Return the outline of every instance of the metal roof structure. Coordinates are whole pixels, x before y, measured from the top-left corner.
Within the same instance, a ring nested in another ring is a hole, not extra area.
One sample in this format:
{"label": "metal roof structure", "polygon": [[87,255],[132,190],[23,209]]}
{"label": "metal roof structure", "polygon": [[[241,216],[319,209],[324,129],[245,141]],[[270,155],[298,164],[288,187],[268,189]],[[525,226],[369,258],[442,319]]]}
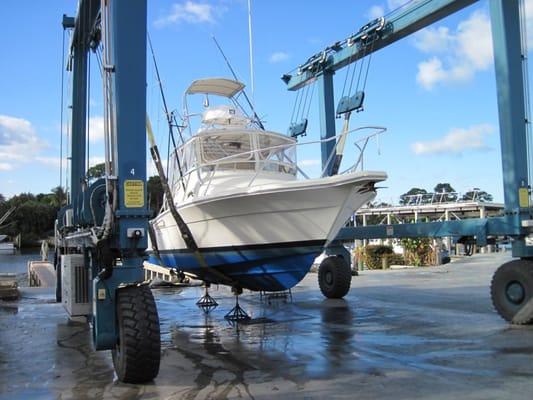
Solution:
{"label": "metal roof structure", "polygon": [[238,81],[225,78],[207,78],[193,81],[187,90],[185,94],[196,94],[200,93],[207,94],[213,94],[225,97],[231,98],[244,89],[245,85]]}

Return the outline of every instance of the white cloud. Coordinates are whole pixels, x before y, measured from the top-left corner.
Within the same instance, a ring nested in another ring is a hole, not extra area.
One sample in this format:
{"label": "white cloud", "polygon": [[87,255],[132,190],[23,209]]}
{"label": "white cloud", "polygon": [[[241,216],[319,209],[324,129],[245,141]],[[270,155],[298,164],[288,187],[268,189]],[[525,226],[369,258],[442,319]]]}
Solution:
{"label": "white cloud", "polygon": [[438,57],[434,57],[427,61],[421,62],[418,66],[417,82],[427,89],[431,89],[437,82],[445,80],[449,74],[443,68],[442,62]]}
{"label": "white cloud", "polygon": [[30,121],[23,119],[4,115],[0,115],[0,160],[5,161],[27,161],[36,154],[47,147],[46,143],[40,139]]}
{"label": "white cloud", "polygon": [[[43,156],[39,156],[34,158],[35,160],[36,161],[46,166],[57,168],[61,167],[60,166],[60,158],[58,157]],[[67,161],[66,158],[63,163],[63,168],[65,168],[65,165]]]}
{"label": "white cloud", "polygon": [[269,58],[269,62],[272,63],[278,63],[286,60],[290,57],[288,53],[279,51],[281,52],[276,52],[272,54]]}
{"label": "white cloud", "polygon": [[379,5],[373,5],[369,10],[366,15],[368,19],[372,20],[384,16],[385,12],[383,6]]}
{"label": "white cloud", "polygon": [[450,33],[448,27],[440,26],[441,27],[423,29],[415,35],[415,46],[422,51],[428,53],[434,52],[437,53],[447,52],[454,44],[454,37]]}
{"label": "white cloud", "polygon": [[417,82],[424,88],[429,90],[439,83],[465,82],[470,80],[477,71],[487,70],[493,64],[493,57],[490,19],[486,13],[478,10],[471,14],[469,18],[459,23],[454,33],[445,27],[432,27],[424,29],[415,35],[415,46],[422,51],[432,55],[431,59],[418,63]]}
{"label": "white cloud", "polygon": [[[431,58],[418,64],[417,82],[428,91],[438,84],[467,82],[473,78],[476,72],[489,69],[493,63],[493,49],[490,19],[486,12],[478,10],[470,15],[468,19],[461,21],[453,32],[445,26],[427,28],[415,34],[415,46],[422,51],[431,55]],[[525,0],[525,13],[528,49],[533,50],[533,0]],[[389,7],[400,4],[406,0],[389,0]]]}
{"label": "white cloud", "polygon": [[8,163],[0,163],[0,171],[11,171],[13,169],[13,165]]}
{"label": "white cloud", "polygon": [[104,120],[102,116],[94,116],[89,118],[89,141],[93,143],[104,140]]}
{"label": "white cloud", "polygon": [[181,22],[196,23],[213,23],[215,20],[215,16],[216,12],[215,7],[207,3],[194,2],[194,1],[189,0],[184,3],[180,4],[177,3],[173,4],[171,9],[168,14],[155,21],[155,25],[159,27]]}
{"label": "white cloud", "polygon": [[466,129],[455,128],[441,138],[433,141],[420,142],[416,142],[411,145],[412,150],[416,155],[429,154],[442,154],[446,153],[453,154],[461,154],[468,150],[481,151],[490,149],[486,142],[486,138],[494,132],[494,127],[488,124],[480,124],[482,125],[473,126]]}
{"label": "white cloud", "polygon": [[104,163],[105,162],[105,158],[102,156],[94,156],[89,158],[89,168],[98,164]]}

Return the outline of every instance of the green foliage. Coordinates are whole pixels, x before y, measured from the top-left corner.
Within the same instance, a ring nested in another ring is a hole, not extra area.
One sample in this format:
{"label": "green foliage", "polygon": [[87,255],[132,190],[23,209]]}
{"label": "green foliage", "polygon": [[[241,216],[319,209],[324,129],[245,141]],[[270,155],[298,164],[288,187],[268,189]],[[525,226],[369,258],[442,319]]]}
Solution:
{"label": "green foliage", "polygon": [[478,188],[473,188],[473,189],[467,192],[463,195],[462,200],[469,201],[490,202],[494,201],[493,200],[493,196],[490,194]]}
{"label": "green foliage", "polygon": [[457,196],[455,189],[448,183],[439,183],[434,187],[434,192],[437,194],[441,194],[442,198],[442,201],[451,202],[456,201],[458,196]]}
{"label": "green foliage", "polygon": [[401,244],[404,249],[404,256],[405,260],[408,265],[420,266],[431,265],[433,253],[431,245],[431,238],[405,238],[401,240]]}
{"label": "green foliage", "polygon": [[163,196],[164,192],[160,177],[158,176],[151,176],[148,180],[147,184],[148,198],[148,202],[149,208],[153,211],[155,216],[158,213],[163,203]]}
{"label": "green foliage", "polygon": [[[489,202],[493,201],[493,196],[490,194],[478,188],[474,188],[466,193],[461,197],[461,201],[470,201]],[[443,201],[456,201],[458,197],[450,183],[438,183],[434,188],[434,193],[438,195],[440,193]],[[425,189],[415,187],[400,196],[400,205],[407,205],[412,198],[411,196],[429,194]],[[430,200],[431,196],[427,196],[427,198],[422,200],[422,204],[426,203]]]}
{"label": "green foliage", "polygon": [[408,204],[411,198],[410,196],[422,194],[427,194],[427,191],[424,189],[415,187],[415,188],[410,189],[409,191],[405,193],[400,196],[400,205],[404,205]]}
{"label": "green foliage", "polygon": [[67,204],[67,194],[63,188],[64,187],[58,186],[51,190],[52,194],[50,198],[50,204],[54,206],[55,207],[60,208],[65,205]]}
{"label": "green foliage", "polygon": [[368,245],[357,252],[357,257],[362,260],[368,269],[382,269],[382,257],[386,256],[388,257],[393,254],[393,250],[391,246],[381,245]]}
{"label": "green foliage", "polygon": [[17,208],[10,217],[5,222],[1,233],[13,237],[21,234],[23,245],[33,245],[38,240],[53,234],[54,221],[55,221],[60,204],[64,204],[66,197],[62,188],[54,188],[51,193],[34,195],[30,193],[22,193],[0,203],[0,216],[13,206]]}
{"label": "green foliage", "polygon": [[100,163],[93,166],[88,169],[86,174],[88,179],[91,180],[99,178],[104,176],[105,174],[105,163]]}
{"label": "green foliage", "polygon": [[387,255],[389,265],[406,265],[404,256],[400,254],[393,253],[389,255]]}

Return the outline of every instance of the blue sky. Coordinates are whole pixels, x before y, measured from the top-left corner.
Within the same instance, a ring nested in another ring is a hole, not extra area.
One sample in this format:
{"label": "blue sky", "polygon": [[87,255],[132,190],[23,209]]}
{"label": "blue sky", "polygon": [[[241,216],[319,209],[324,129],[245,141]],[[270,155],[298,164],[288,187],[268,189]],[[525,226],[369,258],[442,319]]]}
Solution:
{"label": "blue sky", "polygon": [[[365,154],[365,169],[385,170],[390,176],[377,198],[387,202],[396,202],[399,195],[416,186],[431,190],[438,182],[449,182],[461,193],[477,186],[494,195],[497,201],[503,201],[495,83],[490,34],[490,23],[487,0],[481,1],[373,55],[366,90],[365,111],[352,117],[351,126],[379,125],[388,128],[378,143],[371,141]],[[47,192],[59,183],[62,29],[60,24],[62,14],[74,15],[77,2],[73,0],[47,2],[28,0],[3,0],[0,9],[3,55],[0,67],[0,192],[8,197],[21,192]],[[297,0],[252,1],[255,69],[255,103],[269,130],[287,132],[296,94],[287,91],[280,77],[329,44],[348,36],[370,20],[403,4],[407,0],[359,0],[326,2]],[[243,0],[149,0],[148,24],[170,108],[181,111],[182,94],[192,80],[210,76],[231,77],[210,36],[216,36],[242,81],[249,84],[247,2]],[[91,87],[91,163],[100,162],[103,154],[101,138],[102,116],[101,86],[93,57]],[[149,59],[147,106],[162,152],[166,152],[166,130],[152,64]],[[318,174],[319,151],[317,145],[303,149],[298,156],[309,173]],[[307,141],[319,138],[317,90],[312,101]],[[345,69],[336,74],[337,101],[345,78]],[[352,158],[356,155],[352,140],[346,148]],[[528,23],[533,17],[528,11]]]}

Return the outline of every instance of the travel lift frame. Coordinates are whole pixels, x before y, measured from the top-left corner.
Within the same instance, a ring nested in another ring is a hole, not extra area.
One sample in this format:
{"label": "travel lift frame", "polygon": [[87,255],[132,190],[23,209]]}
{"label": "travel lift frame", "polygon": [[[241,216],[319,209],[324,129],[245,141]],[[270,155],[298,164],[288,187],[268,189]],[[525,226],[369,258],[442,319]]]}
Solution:
{"label": "travel lift frame", "polygon": [[[93,328],[93,337],[96,350],[112,349],[114,366],[119,380],[135,383],[145,382],[157,377],[160,359],[159,322],[154,300],[149,289],[142,285],[144,252],[146,248],[149,213],[146,204],[146,78],[147,0],[79,0],[77,18],[63,17],[64,29],[73,29],[69,64],[73,72],[72,98],[71,201],[57,216],[58,249],[56,267],[60,278],[71,265],[81,262],[81,269],[75,269],[74,279],[78,283],[91,280],[85,300],[89,303],[88,316]],[[493,280],[493,288],[499,289],[499,313],[515,323],[530,322],[532,311],[519,318],[524,299],[530,300],[533,289],[530,258],[533,250],[524,243],[532,223],[529,197],[524,90],[520,44],[518,1],[490,0],[500,117],[505,201],[505,216],[485,220],[456,221],[426,224],[390,225],[386,227],[344,228],[337,238],[339,242],[353,238],[474,235],[479,244],[484,244],[488,235],[508,235],[513,237],[513,255],[522,259],[502,266]],[[320,115],[323,138],[335,137],[333,77],[335,71],[362,56],[356,44],[369,35],[373,37],[373,52],[475,2],[471,0],[427,0],[418,2],[374,24],[369,24],[351,38],[351,46],[336,45],[308,62],[299,75],[284,77],[291,91],[318,79],[320,90]],[[88,51],[96,48],[100,40],[101,4],[108,5],[111,37],[111,63],[101,66],[112,78],[112,106],[113,126],[111,139],[116,145],[116,152],[112,156],[113,173],[87,187],[86,172],[87,119]],[[110,216],[113,220],[105,240],[98,240],[97,221],[109,221]],[[61,293],[80,300],[80,287],[70,283]],[[336,145],[329,142],[322,146],[323,164]],[[376,32],[376,28],[384,22],[383,28]]]}
{"label": "travel lift frame", "polygon": [[[473,236],[478,245],[486,245],[488,235],[499,236],[504,235],[512,237],[512,256],[521,258],[502,265],[496,272],[492,280],[491,291],[494,306],[501,316],[512,323],[520,324],[533,323],[533,246],[526,245],[525,237],[532,232],[533,224],[530,196],[531,190],[528,178],[528,149],[527,142],[529,106],[526,97],[525,77],[527,73],[525,61],[527,54],[523,54],[521,31],[520,0],[489,0],[497,87],[505,208],[502,216],[483,219],[475,219],[426,223],[400,224],[343,228],[338,235],[333,248],[328,249],[327,253],[347,252],[340,247],[343,241],[359,239],[424,237]],[[315,81],[318,85],[321,133],[322,139],[335,137],[335,114],[333,76],[336,71],[429,25],[478,1],[476,0],[420,0],[397,10],[386,17],[372,21],[344,41],[336,43],[310,58],[306,63],[300,66],[297,74],[282,77],[289,90],[297,90]],[[322,166],[328,175],[333,171],[333,160],[330,154],[335,151],[335,141],[328,141],[321,144]],[[359,99],[353,98],[352,103],[356,104]]]}
{"label": "travel lift frame", "polygon": [[[94,346],[96,350],[112,349],[115,370],[120,381],[135,383],[150,381],[157,376],[160,362],[160,327],[155,303],[150,289],[143,284],[144,276],[143,263],[147,246],[148,221],[151,214],[147,207],[146,174],[146,85],[147,0],[79,0],[76,18],[63,16],[63,28],[73,30],[67,67],[72,71],[72,123],[70,204],[60,211],[56,228],[58,239],[56,266],[59,287],[63,286],[57,297],[62,299],[70,315],[86,315],[93,328]],[[103,85],[110,85],[105,95],[111,104],[109,111],[111,118],[110,136],[105,139],[111,148],[106,153],[106,177],[88,185],[86,175],[86,160],[87,132],[88,58],[89,50],[95,51],[107,31],[109,36],[108,54],[103,58],[102,73],[110,79]],[[75,308],[72,303],[85,303],[86,308]]]}

